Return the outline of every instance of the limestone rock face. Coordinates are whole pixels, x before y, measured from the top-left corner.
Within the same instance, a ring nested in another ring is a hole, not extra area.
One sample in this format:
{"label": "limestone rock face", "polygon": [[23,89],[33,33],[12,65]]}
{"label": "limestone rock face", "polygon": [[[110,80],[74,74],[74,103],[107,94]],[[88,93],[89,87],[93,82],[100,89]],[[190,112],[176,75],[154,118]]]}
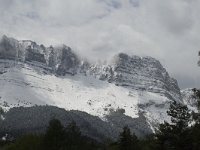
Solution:
{"label": "limestone rock face", "polygon": [[16,60],[24,62],[37,62],[47,66],[53,69],[58,75],[62,75],[69,74],[73,75],[77,73],[77,69],[79,65],[79,60],[77,56],[71,49],[71,48],[64,45],[57,47],[49,46],[51,47],[46,47],[43,45],[39,45],[35,42],[29,40],[25,40],[19,41],[12,38],[8,38],[8,37],[4,35],[1,40],[0,43],[0,58],[3,59],[7,59]]}
{"label": "limestone rock face", "polygon": [[4,35],[1,39],[0,42],[0,56],[1,58],[10,59],[15,59],[15,58],[20,56],[18,55],[17,55],[20,50],[19,44],[18,41],[12,38],[9,38]]}
{"label": "limestone rock face", "polygon": [[0,107],[6,110],[19,106],[28,107],[38,105],[50,105],[69,110],[75,110],[85,112],[93,116],[97,116],[103,121],[107,121],[120,132],[123,123],[127,123],[139,135],[150,133],[149,130],[153,130],[157,124],[169,119],[166,112],[171,102],[175,101],[183,103],[187,102],[192,105],[193,101],[182,100],[182,94],[189,98],[186,91],[181,93],[176,79],[171,78],[166,70],[159,61],[151,57],[146,57],[132,56],[122,53],[117,54],[108,63],[90,63],[82,59],[69,47],[64,45],[58,46],[52,46],[46,47],[35,42],[28,40],[19,41],[15,39],[3,36],[0,42]]}
{"label": "limestone rock face", "polygon": [[181,95],[179,87],[177,81],[169,76],[169,75],[165,68],[161,65],[159,61],[151,57],[127,56],[129,55],[122,53],[120,53],[114,57],[112,63],[105,65],[92,65],[89,69],[90,74],[92,74],[101,80],[106,80],[111,83],[115,83],[117,86],[121,86],[138,90],[150,91],[151,92],[163,94],[171,99],[176,100],[181,99]]}
{"label": "limestone rock face", "polygon": [[61,50],[61,58],[60,63],[58,67],[56,72],[57,72],[58,75],[62,75],[69,74],[73,75],[77,73],[77,71],[79,64],[79,60],[77,56],[72,52],[71,48],[70,48],[66,46],[64,46]]}

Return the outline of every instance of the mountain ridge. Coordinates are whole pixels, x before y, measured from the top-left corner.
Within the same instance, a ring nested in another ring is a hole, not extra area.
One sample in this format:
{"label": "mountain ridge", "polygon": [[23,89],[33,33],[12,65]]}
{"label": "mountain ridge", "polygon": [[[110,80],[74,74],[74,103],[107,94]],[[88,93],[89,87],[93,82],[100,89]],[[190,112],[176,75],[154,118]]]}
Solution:
{"label": "mountain ridge", "polygon": [[184,103],[182,97],[180,89],[176,80],[172,78],[157,59],[149,57],[130,56],[124,53],[120,53],[114,56],[110,62],[105,64],[97,63],[90,63],[82,59],[69,47],[65,45],[58,47],[46,47],[29,40],[20,41],[4,36],[0,42],[0,89],[0,106],[6,110],[15,107],[29,107],[37,105],[50,105],[59,107],[69,111],[74,110],[82,111],[94,116],[97,116],[106,122],[113,113],[117,113],[121,114],[112,121],[118,124],[117,120],[123,115],[127,116],[124,119],[128,121],[131,118],[138,118],[140,113],[144,114],[151,130],[154,130],[157,124],[169,119],[166,112],[169,108],[169,104],[173,101]]}
{"label": "mountain ridge", "polygon": [[[111,64],[107,64],[107,66],[99,64],[91,64],[87,62],[80,59],[77,54],[74,53],[70,47],[64,45],[59,48],[54,48],[53,46],[47,47],[43,45],[37,45],[37,43],[29,40],[22,40],[21,42],[16,40],[12,38],[9,38],[4,35],[2,38],[0,46],[0,57],[5,58],[13,57],[14,60],[22,60],[22,62],[30,62],[34,61],[39,62],[49,67],[59,75],[71,74],[72,75],[79,73],[77,72],[92,74],[102,80],[108,79],[108,82],[116,82],[115,84],[119,85],[121,80],[127,80],[127,82],[120,85],[125,86],[132,86],[130,85],[125,85],[135,79],[126,76],[129,75],[137,74],[139,70],[145,70],[139,75],[144,77],[142,80],[145,80],[145,75],[149,78],[151,77],[146,75],[151,74],[163,85],[159,85],[167,91],[171,92],[175,91],[175,93],[178,98],[173,99],[181,99],[180,94],[180,90],[177,81],[169,76],[168,72],[162,66],[159,61],[151,57],[128,56],[127,54],[121,53],[115,55]],[[147,88],[138,83],[138,88],[144,88],[144,90],[151,90],[151,86],[159,83],[155,81],[151,81]],[[138,82],[138,78],[137,75],[134,83]],[[122,77],[123,72],[126,77]],[[165,83],[171,83],[166,86]],[[169,97],[169,93],[165,92]],[[161,92],[158,88],[157,91]],[[171,96],[172,99],[175,96]]]}

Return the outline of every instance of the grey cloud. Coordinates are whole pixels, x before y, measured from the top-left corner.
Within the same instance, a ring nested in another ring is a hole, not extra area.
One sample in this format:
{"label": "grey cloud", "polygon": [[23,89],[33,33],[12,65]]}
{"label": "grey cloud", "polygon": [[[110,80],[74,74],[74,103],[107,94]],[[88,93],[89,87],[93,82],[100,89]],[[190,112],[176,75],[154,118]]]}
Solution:
{"label": "grey cloud", "polygon": [[0,13],[1,17],[0,24],[0,34],[5,34],[20,39],[31,39],[47,45],[53,44],[60,44],[64,43],[70,46],[82,55],[94,59],[92,60],[109,58],[116,53],[121,51],[142,56],[149,55],[160,60],[164,66],[168,69],[171,75],[177,78],[182,88],[194,86],[200,87],[200,81],[196,79],[200,74],[200,68],[197,67],[198,58],[197,53],[200,48],[200,1],[196,0],[168,0],[164,1],[158,0],[78,0],[6,0],[0,0]]}
{"label": "grey cloud", "polygon": [[134,5],[132,6],[135,7],[139,7],[139,1],[137,0],[129,0],[130,4]]}
{"label": "grey cloud", "polygon": [[173,1],[173,3],[171,0],[163,2],[161,2],[163,3],[157,6],[160,8],[158,12],[160,19],[162,19],[162,25],[169,29],[169,31],[175,34],[181,34],[191,29],[193,24],[194,24],[193,16],[193,12],[192,10],[193,8],[192,3],[185,3],[185,1]]}

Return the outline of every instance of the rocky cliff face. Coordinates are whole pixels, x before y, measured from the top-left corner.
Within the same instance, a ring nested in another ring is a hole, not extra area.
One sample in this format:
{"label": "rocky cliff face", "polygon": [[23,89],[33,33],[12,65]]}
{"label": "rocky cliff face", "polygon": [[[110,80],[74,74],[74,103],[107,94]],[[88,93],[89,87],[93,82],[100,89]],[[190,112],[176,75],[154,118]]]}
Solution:
{"label": "rocky cliff face", "polygon": [[75,53],[71,49],[71,48],[64,45],[59,47],[52,47],[54,46],[46,47],[43,45],[38,45],[34,42],[26,40],[22,41],[18,41],[14,39],[3,36],[0,45],[0,54],[1,58],[17,60],[20,60],[24,62],[31,62],[33,61],[41,63],[49,67],[53,70],[59,75],[63,75],[68,74],[74,75],[78,73],[84,73],[92,75],[101,80],[106,80],[111,83],[115,83],[117,86],[121,86],[130,88],[135,89],[148,91],[165,95],[170,99],[175,100],[181,99],[181,94],[176,80],[170,77],[168,73],[165,68],[161,65],[159,61],[153,58],[149,57],[130,56],[126,54],[122,53],[118,54],[113,58],[112,63],[105,65],[97,64],[93,65],[86,62],[81,61]]}
{"label": "rocky cliff face", "polygon": [[[156,124],[168,119],[166,112],[170,102],[175,101],[183,102],[179,87],[176,80],[170,77],[165,68],[161,65],[159,61],[153,58],[149,57],[130,56],[123,53],[117,54],[109,63],[103,64],[98,63],[94,64],[81,60],[78,55],[73,52],[71,48],[64,45],[57,47],[47,47],[28,40],[20,41],[3,36],[0,42],[0,89],[0,106],[7,110],[13,107],[41,105],[51,105],[63,108],[67,110],[77,110],[86,112],[91,115],[97,116],[104,120],[111,121],[115,127],[121,122],[131,122],[131,118],[134,119],[139,118],[141,112],[146,119],[141,120],[147,123],[152,131]],[[136,129],[141,132],[140,126],[134,126],[131,128]]]}
{"label": "rocky cliff face", "polygon": [[106,80],[111,83],[115,83],[118,86],[122,86],[128,88],[145,91],[151,91],[149,92],[159,93],[164,95],[170,99],[175,100],[179,100],[181,99],[181,95],[179,87],[177,81],[169,76],[169,75],[165,68],[161,65],[159,61],[151,57],[127,56],[129,55],[122,53],[116,55],[113,60],[111,64],[100,66],[102,65],[95,65],[97,66],[92,65],[89,69],[89,73],[95,76],[101,80]]}
{"label": "rocky cliff face", "polygon": [[7,59],[14,60],[22,62],[37,62],[49,67],[53,70],[59,75],[72,74],[72,75],[76,74],[77,67],[79,64],[79,60],[76,54],[72,52],[71,48],[64,45],[57,47],[49,46],[51,47],[46,47],[43,45],[39,45],[33,41],[27,40],[18,41],[18,40],[11,38],[9,38],[4,35],[1,40],[0,43],[0,58],[3,59]]}

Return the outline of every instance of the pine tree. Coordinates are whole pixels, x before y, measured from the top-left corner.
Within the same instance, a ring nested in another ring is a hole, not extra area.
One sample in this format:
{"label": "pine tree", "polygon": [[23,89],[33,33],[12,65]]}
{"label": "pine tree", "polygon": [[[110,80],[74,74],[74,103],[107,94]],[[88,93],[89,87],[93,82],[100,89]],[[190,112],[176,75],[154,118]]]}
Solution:
{"label": "pine tree", "polygon": [[64,128],[59,120],[55,119],[54,119],[49,122],[49,127],[47,129],[46,133],[44,137],[44,145],[45,149],[52,150],[57,150],[62,149],[63,144],[65,137],[65,133]]}
{"label": "pine tree", "polygon": [[136,134],[131,135],[131,132],[129,127],[127,126],[126,126],[122,129],[124,130],[120,133],[119,142],[119,146],[120,150],[132,150],[136,149],[137,150],[138,144],[138,140],[136,136],[134,135]]}
{"label": "pine tree", "polygon": [[191,148],[191,132],[189,128],[189,124],[191,120],[191,114],[187,107],[187,106],[181,104],[176,102],[172,102],[174,103],[171,103],[169,111],[167,111],[167,113],[171,118],[171,123],[163,122],[165,123],[160,125],[158,133],[156,135],[158,140],[159,146],[160,144],[160,149],[164,149],[169,150],[167,149],[186,150],[190,150]]}
{"label": "pine tree", "polygon": [[4,113],[3,107],[2,109],[0,106],[0,115],[3,115]]}
{"label": "pine tree", "polygon": [[76,149],[74,148],[78,146],[76,145],[81,145],[81,133],[79,128],[73,120],[66,128],[65,131],[66,132],[65,137],[66,141],[65,139],[65,144],[67,145],[68,149],[70,148],[72,149]]}
{"label": "pine tree", "polygon": [[188,127],[189,124],[191,120],[191,114],[187,106],[176,102],[175,100],[173,103],[171,103],[169,111],[167,111],[167,113],[170,117],[171,115],[171,120],[173,127],[177,129],[177,132],[181,132]]}
{"label": "pine tree", "polygon": [[195,88],[192,89],[193,93],[193,98],[197,100],[197,106],[200,111],[200,90],[199,90]]}
{"label": "pine tree", "polygon": [[81,136],[80,128],[77,126],[75,121],[73,121],[66,127],[65,131],[68,132],[66,133],[76,138]]}
{"label": "pine tree", "polygon": [[192,137],[193,142],[192,140],[192,142],[195,150],[200,150],[200,112],[199,114],[200,108],[200,90],[199,90],[195,88],[193,89],[192,89],[194,94],[193,97],[194,98],[198,101],[197,102],[198,112],[193,112],[193,119],[195,120],[195,124],[191,127]]}

